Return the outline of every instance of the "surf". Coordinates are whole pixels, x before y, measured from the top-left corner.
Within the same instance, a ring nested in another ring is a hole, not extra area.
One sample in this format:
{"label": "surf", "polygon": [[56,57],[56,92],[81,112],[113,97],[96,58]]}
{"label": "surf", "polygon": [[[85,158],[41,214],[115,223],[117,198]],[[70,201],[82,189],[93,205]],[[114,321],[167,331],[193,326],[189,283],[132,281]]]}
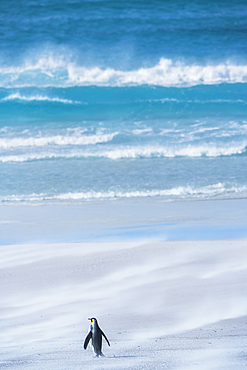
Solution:
{"label": "surf", "polygon": [[41,56],[37,62],[31,60],[19,66],[0,67],[0,87],[5,88],[15,88],[35,86],[36,87],[60,87],[91,86],[105,86],[118,87],[148,85],[167,87],[187,87],[199,85],[206,85],[247,83],[247,64],[235,63],[228,60],[212,64],[208,63],[202,64],[170,59],[162,57],[157,64],[150,67],[143,67],[131,70],[117,69],[110,67],[103,68],[97,65],[85,66],[66,59],[61,55],[60,57],[50,55],[49,59]]}

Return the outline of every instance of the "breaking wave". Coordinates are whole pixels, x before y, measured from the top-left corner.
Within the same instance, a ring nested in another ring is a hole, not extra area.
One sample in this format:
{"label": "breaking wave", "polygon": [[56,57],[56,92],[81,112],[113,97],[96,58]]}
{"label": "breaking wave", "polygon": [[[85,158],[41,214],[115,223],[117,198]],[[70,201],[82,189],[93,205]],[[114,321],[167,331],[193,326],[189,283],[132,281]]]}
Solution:
{"label": "breaking wave", "polygon": [[[245,142],[230,146],[224,145],[207,145],[195,146],[189,145],[182,148],[166,147],[145,147],[119,148],[104,150],[96,149],[91,151],[87,149],[83,150],[76,149],[64,152],[47,151],[14,155],[5,155],[0,156],[0,162],[21,162],[48,159],[65,158],[63,159],[82,158],[104,158],[113,160],[126,159],[151,158],[163,158],[186,157],[215,157],[237,155],[245,154],[247,143]],[[83,145],[104,142],[111,140],[115,134],[108,134],[101,137],[96,136],[76,138],[74,137],[62,137],[58,136],[47,138],[27,139],[23,139],[22,146],[42,146],[50,144],[56,144],[61,145],[72,144]],[[10,139],[8,143],[0,141],[0,147],[5,148],[10,147],[14,147],[15,144],[20,146],[17,138],[12,141]]]}
{"label": "breaking wave", "polygon": [[[167,157],[169,158],[178,157],[199,157],[203,156],[212,157],[226,156],[245,153],[247,143],[237,144],[239,145],[229,147],[225,146],[220,147],[216,145],[216,146],[205,145],[197,146],[190,145],[182,148],[166,147],[141,147],[118,149],[112,150],[102,152],[97,155],[100,157],[105,157],[111,159],[117,159],[128,158],[132,159],[139,158]],[[89,153],[84,156],[90,156]]]}
{"label": "breaking wave", "polygon": [[208,65],[204,66],[200,65],[189,65],[179,62],[173,62],[172,60],[162,58],[158,64],[150,68],[142,68],[132,71],[118,71],[109,68],[104,70],[97,67],[90,69],[82,67],[69,66],[68,71],[69,82],[76,85],[87,85],[87,84],[120,86],[129,85],[145,85],[143,84],[168,87],[175,86],[189,86],[205,84],[209,85],[213,84],[228,83],[243,83],[247,82],[247,65],[234,65],[229,63],[216,65]]}
{"label": "breaking wave", "polygon": [[81,86],[87,86],[91,85],[100,86],[120,86],[143,85],[154,85],[158,86],[171,87],[220,84],[225,83],[247,83],[247,65],[243,64],[235,64],[228,61],[213,65],[191,64],[186,63],[163,58],[155,65],[151,67],[140,68],[133,70],[119,70],[112,68],[103,68],[96,66],[88,67],[77,65],[73,62],[57,56],[48,55],[40,57],[37,61],[26,62],[21,66],[0,67],[0,86],[5,88],[10,87],[20,87],[29,86],[44,87],[53,86],[58,87]]}
{"label": "breaking wave", "polygon": [[160,190],[149,190],[131,191],[125,192],[119,191],[97,192],[93,191],[87,192],[69,193],[61,194],[55,197],[55,199],[66,200],[94,199],[117,198],[157,197],[159,196],[172,198],[171,197],[185,198],[194,197],[212,197],[221,195],[227,193],[242,193],[247,191],[247,186],[239,187],[232,187],[228,189],[225,184],[219,183],[217,184],[198,188],[194,188],[190,186],[182,186],[170,189]]}
{"label": "breaking wave", "polygon": [[[5,149],[17,148],[26,147],[41,147],[51,145],[63,146],[67,145],[71,145],[75,146],[80,145],[87,145],[91,144],[104,143],[112,140],[117,133],[111,133],[113,134],[108,134],[82,135],[78,136],[60,135],[38,137],[16,138],[6,138],[0,139],[0,148]],[[35,158],[36,154],[32,154],[30,159],[39,159],[39,153]],[[21,155],[18,161],[25,161],[25,154],[22,159]]]}

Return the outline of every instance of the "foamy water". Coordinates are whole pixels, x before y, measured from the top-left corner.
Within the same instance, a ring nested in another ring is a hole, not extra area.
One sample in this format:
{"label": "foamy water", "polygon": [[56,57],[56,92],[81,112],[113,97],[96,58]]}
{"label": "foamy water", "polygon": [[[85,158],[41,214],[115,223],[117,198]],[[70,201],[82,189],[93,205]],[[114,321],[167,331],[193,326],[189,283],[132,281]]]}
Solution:
{"label": "foamy water", "polygon": [[[170,59],[161,58],[157,64],[151,67],[128,71],[121,70],[117,70],[110,68],[103,69],[96,66],[91,68],[87,68],[68,61],[60,61],[52,54],[47,58],[41,57],[36,63],[31,61],[20,67],[16,67],[0,68],[0,86],[5,88],[26,87],[34,86],[45,87],[52,86],[61,87],[84,86],[109,86],[144,85],[151,85],[167,87],[179,87],[201,85],[212,85],[224,83],[247,83],[247,64],[233,64],[230,60],[219,64],[186,64],[182,62],[177,62]],[[18,95],[10,97],[20,99]],[[35,71],[34,78],[30,79],[31,76]],[[26,100],[23,96],[21,99]],[[62,101],[68,103],[67,101]]]}
{"label": "foamy water", "polygon": [[80,202],[101,199],[160,197],[163,201],[246,197],[247,100],[246,95],[247,72],[245,24],[247,11],[245,4],[236,4],[228,1],[223,4],[193,4],[176,2],[168,7],[160,0],[154,5],[140,2],[129,5],[103,2],[98,3],[90,2],[66,2],[62,6],[27,2],[20,18],[18,11],[13,12],[9,3],[3,4],[3,12],[6,16],[1,28],[0,83],[0,202],[65,202]]}

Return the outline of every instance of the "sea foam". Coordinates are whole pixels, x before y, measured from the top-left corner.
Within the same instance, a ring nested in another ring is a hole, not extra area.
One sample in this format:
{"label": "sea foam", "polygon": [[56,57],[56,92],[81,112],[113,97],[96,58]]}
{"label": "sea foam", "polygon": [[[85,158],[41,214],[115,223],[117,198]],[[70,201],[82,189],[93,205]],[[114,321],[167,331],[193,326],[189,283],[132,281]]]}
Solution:
{"label": "sea foam", "polygon": [[147,190],[125,191],[116,191],[98,192],[92,191],[86,192],[70,193],[61,194],[54,197],[55,199],[66,200],[76,200],[97,199],[120,198],[128,198],[151,197],[178,197],[182,199],[189,198],[207,198],[216,197],[226,193],[246,193],[247,189],[247,186],[238,187],[234,187],[228,188],[226,184],[220,183],[215,184],[197,188],[189,186],[183,186],[175,187],[170,189],[156,190]]}
{"label": "sea foam", "polygon": [[202,65],[194,64],[188,65],[181,62],[175,62],[169,59],[162,58],[156,66],[149,68],[142,68],[131,71],[122,71],[109,68],[104,70],[97,67],[89,69],[84,67],[79,67],[72,65],[68,65],[68,79],[70,84],[74,85],[110,85],[114,86],[137,85],[152,85],[169,87],[172,86],[191,86],[204,84],[237,83],[243,83],[247,82],[247,65],[236,65],[229,63],[224,63],[216,65]]}
{"label": "sea foam", "polygon": [[[0,162],[21,162],[45,159],[50,159],[63,158],[67,159],[76,158],[104,158],[112,160],[146,158],[164,158],[187,157],[215,157],[237,155],[245,154],[246,150],[247,142],[232,144],[231,146],[223,145],[207,145],[207,144],[198,146],[188,145],[183,147],[183,148],[155,146],[140,147],[118,148],[106,150],[97,149],[97,148],[92,151],[88,149],[81,150],[79,149],[73,149],[63,152],[52,151],[52,150],[41,152],[26,153],[17,155],[13,154],[0,156]],[[115,134],[111,134],[107,135],[103,135],[102,137],[94,136],[82,138],[56,136],[52,138],[22,139],[12,139],[12,140],[0,142],[0,147],[5,148],[9,148],[17,146],[43,146],[51,144],[64,145],[83,145],[101,143],[111,140]]]}
{"label": "sea foam", "polygon": [[[77,136],[73,135],[56,135],[52,136],[32,137],[24,137],[8,138],[4,138],[0,139],[0,148],[5,149],[27,147],[41,147],[51,145],[62,146],[69,145],[73,145],[73,146],[94,144],[107,142],[112,140],[115,135],[117,135],[117,131],[116,133],[106,134],[84,135]],[[36,158],[39,159],[39,153]],[[32,158],[35,159],[35,156],[32,155]]]}
{"label": "sea foam", "polygon": [[224,183],[217,183],[209,185],[196,187],[190,186],[180,186],[166,189],[140,190],[127,191],[121,190],[93,191],[95,190],[76,192],[70,192],[57,194],[39,193],[41,194],[32,193],[34,194],[4,196],[0,197],[0,202],[16,203],[21,202],[33,203],[46,202],[50,203],[63,202],[68,203],[76,201],[105,200],[111,199],[144,198],[148,198],[161,197],[168,201],[175,199],[185,200],[188,199],[195,199],[230,198],[234,195],[235,198],[246,196],[247,192],[247,186],[230,186]]}

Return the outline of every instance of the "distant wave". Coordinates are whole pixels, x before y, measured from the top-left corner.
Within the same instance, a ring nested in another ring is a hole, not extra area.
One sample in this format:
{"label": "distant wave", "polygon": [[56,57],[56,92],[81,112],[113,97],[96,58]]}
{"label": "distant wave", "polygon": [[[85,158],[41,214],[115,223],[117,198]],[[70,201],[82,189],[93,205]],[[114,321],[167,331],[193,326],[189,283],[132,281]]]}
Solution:
{"label": "distant wave", "polygon": [[122,191],[116,191],[112,190],[106,191],[99,191],[71,192],[53,195],[43,193],[39,194],[19,195],[13,195],[0,197],[0,202],[41,202],[46,201],[50,202],[63,201],[67,202],[80,201],[88,201],[96,199],[100,200],[109,199],[134,198],[159,197],[163,197],[168,200],[201,199],[219,198],[238,197],[242,196],[247,193],[247,186],[227,186],[226,184],[219,183],[202,187],[181,186],[169,189],[157,190],[144,190]]}
{"label": "distant wave", "polygon": [[19,93],[15,93],[1,99],[1,101],[17,100],[28,101],[40,101],[57,102],[67,104],[82,104],[78,101],[75,101],[67,99],[55,98],[51,98],[47,96],[35,95],[37,96],[26,96],[22,95]]}
{"label": "distant wave", "polygon": [[[93,151],[87,150],[76,150],[66,151],[64,154],[62,151],[56,152],[46,152],[28,153],[16,155],[10,155],[0,156],[0,162],[21,162],[37,160],[63,158],[67,159],[76,158],[105,158],[113,160],[124,159],[151,158],[156,158],[165,157],[169,158],[180,157],[199,157],[203,156],[210,157],[215,157],[236,155],[240,155],[246,153],[247,142],[229,146],[225,145],[207,145],[195,146],[189,145],[183,148],[148,147],[117,148],[109,150],[101,150],[97,148]],[[56,139],[59,145],[73,144],[77,142],[78,145],[92,144],[111,140],[114,134],[109,134],[99,138],[98,136],[94,137],[77,138],[71,137],[66,138],[57,136],[57,137],[47,139],[43,138],[32,139],[29,145],[41,146],[51,144],[56,144]],[[13,139],[13,142],[10,141],[10,145],[14,146],[17,139]],[[28,146],[28,138],[27,143],[23,142],[23,146]]]}
{"label": "distant wave", "polygon": [[[162,103],[160,104],[169,103],[178,103],[178,104],[182,103],[189,104],[187,103],[198,104],[220,104],[224,103],[231,104],[242,104],[247,105],[247,100],[239,99],[219,99],[203,100],[193,99],[195,100],[187,99],[187,100],[171,98],[161,98],[159,99],[144,99],[136,100],[136,103],[148,102],[151,103]],[[76,105],[81,104],[86,105],[89,103],[73,100],[68,99],[64,99],[57,97],[51,97],[44,95],[32,95],[28,96],[26,95],[22,95],[18,92],[9,95],[1,99],[0,98],[0,102],[12,101],[17,100],[28,102],[54,102],[58,103]]]}
{"label": "distant wave", "polygon": [[[6,149],[24,147],[40,147],[50,145],[64,146],[65,145],[85,145],[101,143],[111,141],[116,134],[117,136],[117,131],[116,133],[108,134],[83,135],[77,136],[61,135],[38,137],[14,138],[0,138],[0,148]],[[36,159],[35,155],[31,155],[31,159]],[[39,154],[36,158],[39,159]],[[22,160],[20,155],[20,162]],[[25,158],[25,155],[22,157]]]}
{"label": "distant wave", "polygon": [[34,61],[26,62],[20,66],[0,67],[0,87],[18,87],[31,86],[42,87],[53,86],[57,87],[84,86],[94,85],[99,86],[121,86],[144,85],[152,85],[168,87],[175,86],[183,86],[208,85],[226,83],[247,83],[247,65],[243,64],[234,64],[228,61],[217,64],[209,64],[205,65],[199,64],[189,64],[169,59],[161,58],[158,64],[151,67],[141,68],[133,70],[118,70],[111,68],[101,68],[97,66],[88,67],[77,65],[73,62],[68,60],[50,55],[45,57],[40,57],[38,61]]}
{"label": "distant wave", "polygon": [[224,103],[231,104],[242,104],[246,105],[247,103],[247,98],[246,100],[240,99],[210,99],[206,100],[192,99],[185,99],[165,98],[162,98],[158,99],[145,99],[139,100],[136,102],[140,102],[159,103],[165,103],[169,102],[182,103],[189,104],[187,103],[200,104],[220,104]]}

